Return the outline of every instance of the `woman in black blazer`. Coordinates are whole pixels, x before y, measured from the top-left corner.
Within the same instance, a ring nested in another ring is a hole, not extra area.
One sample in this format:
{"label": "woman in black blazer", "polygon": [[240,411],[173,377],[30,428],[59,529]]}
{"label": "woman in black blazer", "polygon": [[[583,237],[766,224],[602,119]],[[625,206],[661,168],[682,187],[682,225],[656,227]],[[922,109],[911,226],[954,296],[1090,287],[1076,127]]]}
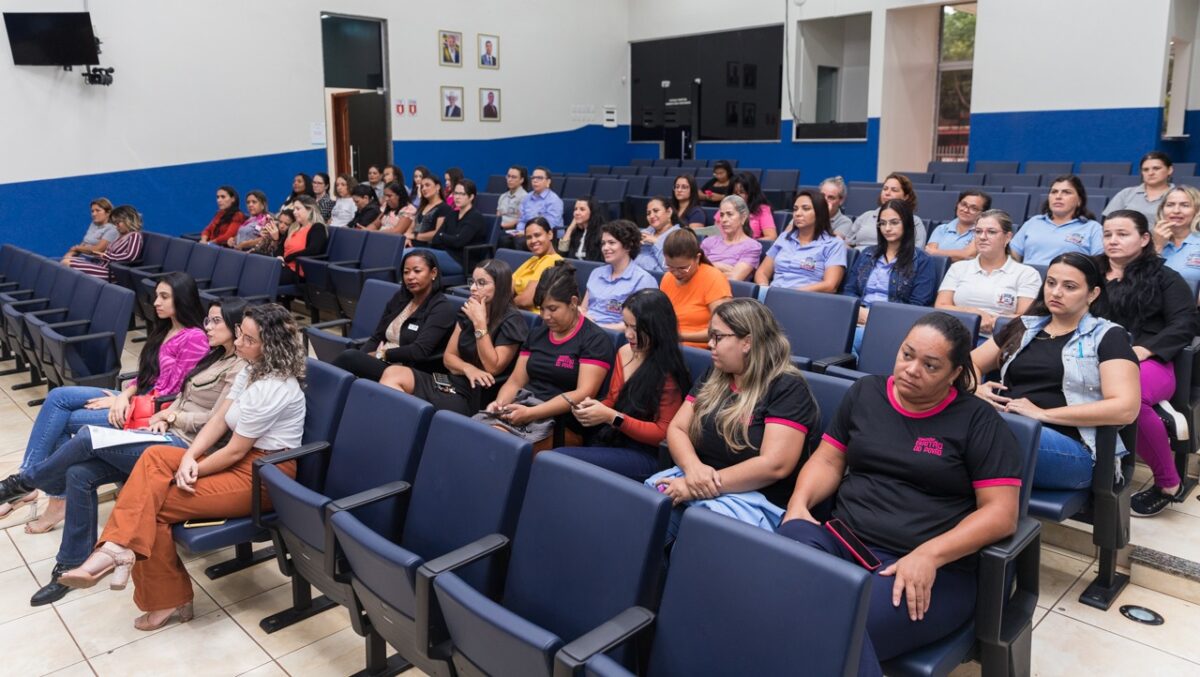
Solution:
{"label": "woman in black blazer", "polygon": [[379,381],[388,367],[394,364],[404,365],[424,371],[437,371],[441,366],[441,355],[453,330],[458,307],[441,292],[440,273],[436,258],[427,250],[415,250],[406,254],[402,262],[403,287],[389,302],[374,333],[360,349],[347,349],[334,360],[333,364],[362,378]]}
{"label": "woman in black blazer", "polygon": [[463,250],[469,245],[486,244],[489,233],[489,228],[486,218],[473,206],[477,193],[477,186],[472,180],[464,178],[458,181],[451,196],[457,207],[457,212],[447,217],[443,226],[434,236],[430,244],[433,248],[443,250],[458,267],[454,268],[447,266],[448,275],[461,272]]}

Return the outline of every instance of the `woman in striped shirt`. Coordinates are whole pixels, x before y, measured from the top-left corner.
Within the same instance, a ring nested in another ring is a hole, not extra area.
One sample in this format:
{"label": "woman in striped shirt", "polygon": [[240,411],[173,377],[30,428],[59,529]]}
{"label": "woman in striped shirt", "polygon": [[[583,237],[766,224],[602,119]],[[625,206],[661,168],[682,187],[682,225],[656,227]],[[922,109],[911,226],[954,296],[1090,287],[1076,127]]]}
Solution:
{"label": "woman in striped shirt", "polygon": [[76,270],[105,280],[109,280],[109,265],[113,262],[125,263],[135,261],[140,258],[143,246],[142,221],[141,215],[132,206],[122,205],[112,209],[109,221],[117,227],[120,237],[100,254],[68,256],[62,262]]}

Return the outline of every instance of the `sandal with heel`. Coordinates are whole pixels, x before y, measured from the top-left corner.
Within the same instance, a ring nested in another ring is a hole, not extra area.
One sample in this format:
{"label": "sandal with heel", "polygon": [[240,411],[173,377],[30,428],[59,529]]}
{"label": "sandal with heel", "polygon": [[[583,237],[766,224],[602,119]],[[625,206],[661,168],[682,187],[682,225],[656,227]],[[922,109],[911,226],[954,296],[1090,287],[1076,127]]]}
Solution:
{"label": "sandal with heel", "polygon": [[127,585],[135,558],[133,551],[111,543],[105,543],[98,549],[80,566],[65,573],[58,579],[61,584],[71,588],[91,588],[111,573],[110,590],[123,590]]}
{"label": "sandal with heel", "polygon": [[148,612],[134,620],[134,628],[141,631],[152,631],[157,630],[167,625],[174,618],[178,618],[179,623],[186,623],[192,620],[194,616],[193,603],[188,602],[174,609],[158,623],[151,624],[149,620],[152,612]]}

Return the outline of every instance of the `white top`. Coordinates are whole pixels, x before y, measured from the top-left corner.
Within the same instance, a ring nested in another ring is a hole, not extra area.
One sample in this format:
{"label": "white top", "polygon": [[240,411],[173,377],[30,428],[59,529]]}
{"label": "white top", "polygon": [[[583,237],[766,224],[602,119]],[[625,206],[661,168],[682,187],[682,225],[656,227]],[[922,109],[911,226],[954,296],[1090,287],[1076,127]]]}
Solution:
{"label": "white top", "polygon": [[328,225],[335,227],[344,227],[352,220],[357,210],[356,206],[351,198],[347,197],[343,198],[338,198],[335,202],[331,212],[330,222]]}
{"label": "white top", "polygon": [[953,303],[957,306],[979,308],[994,314],[1011,315],[1015,313],[1019,298],[1036,298],[1042,283],[1040,275],[1036,269],[1016,261],[1010,257],[1001,267],[989,273],[983,271],[977,257],[958,262],[950,266],[940,286],[939,291],[954,291]]}
{"label": "white top", "polygon": [[225,421],[231,431],[243,437],[256,440],[254,448],[267,451],[275,451],[299,447],[302,441],[306,409],[305,395],[296,379],[264,378],[247,386],[250,369],[246,368],[239,373],[227,397],[234,402],[226,414]]}

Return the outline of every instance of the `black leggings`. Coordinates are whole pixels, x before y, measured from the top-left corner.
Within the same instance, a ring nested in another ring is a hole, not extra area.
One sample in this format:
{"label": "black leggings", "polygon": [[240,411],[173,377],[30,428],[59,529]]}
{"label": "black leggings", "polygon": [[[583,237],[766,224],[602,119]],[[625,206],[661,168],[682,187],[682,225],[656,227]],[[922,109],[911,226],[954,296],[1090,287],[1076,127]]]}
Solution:
{"label": "black leggings", "polygon": [[373,353],[369,353],[354,349],[346,349],[333,362],[333,366],[340,368],[353,374],[357,377],[367,379],[378,382],[386,369],[390,364],[375,357]]}

